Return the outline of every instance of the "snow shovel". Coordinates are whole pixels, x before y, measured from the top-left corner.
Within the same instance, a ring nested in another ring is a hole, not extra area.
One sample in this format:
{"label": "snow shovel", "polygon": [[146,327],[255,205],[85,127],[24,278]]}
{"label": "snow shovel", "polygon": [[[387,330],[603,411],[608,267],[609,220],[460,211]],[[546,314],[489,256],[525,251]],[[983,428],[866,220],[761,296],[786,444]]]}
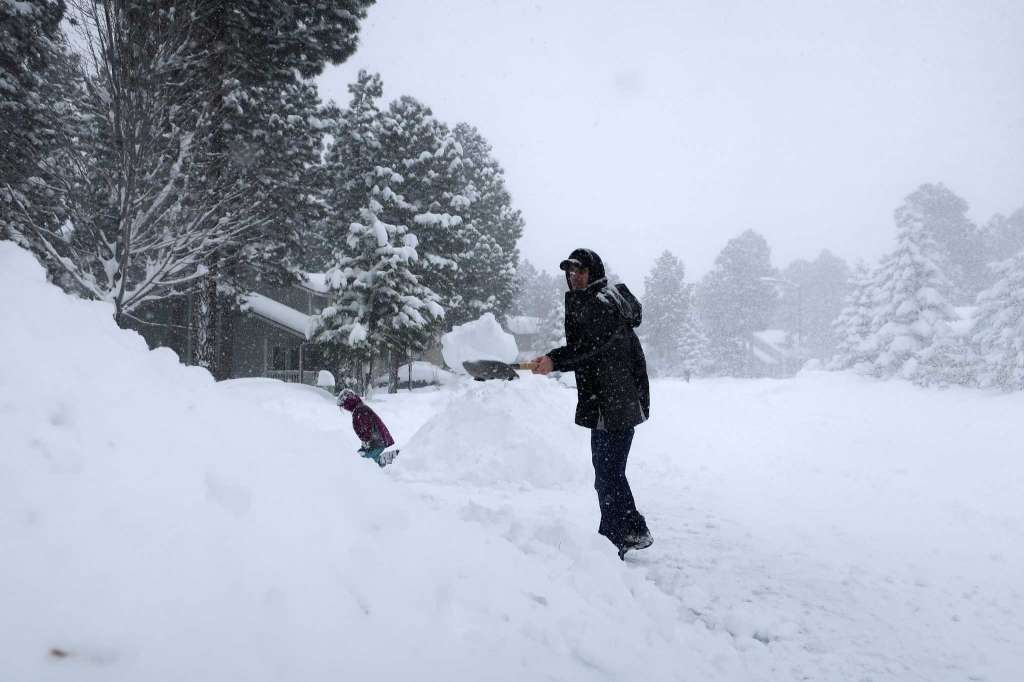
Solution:
{"label": "snow shovel", "polygon": [[463,366],[468,374],[478,381],[495,380],[513,380],[518,378],[517,370],[532,370],[536,367],[536,363],[516,363],[510,364],[498,361],[482,360],[478,361],[463,361]]}

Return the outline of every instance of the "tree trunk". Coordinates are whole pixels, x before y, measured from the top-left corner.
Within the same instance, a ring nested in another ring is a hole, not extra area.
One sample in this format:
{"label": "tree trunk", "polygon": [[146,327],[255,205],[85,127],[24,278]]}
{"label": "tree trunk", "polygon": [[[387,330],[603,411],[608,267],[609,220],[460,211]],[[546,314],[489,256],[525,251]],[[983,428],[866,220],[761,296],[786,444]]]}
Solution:
{"label": "tree trunk", "polygon": [[401,354],[396,350],[391,350],[389,353],[390,360],[389,375],[388,394],[395,394],[398,392],[399,382],[399,373],[401,362]]}
{"label": "tree trunk", "polygon": [[194,322],[195,338],[193,349],[194,363],[209,370],[216,378],[217,350],[216,342],[217,332],[217,284],[215,274],[211,272],[203,281],[196,295],[196,303],[194,307],[195,318]]}
{"label": "tree trunk", "polygon": [[230,297],[218,296],[217,301],[218,310],[216,315],[218,326],[218,332],[216,340],[217,358],[215,377],[219,380],[230,379],[233,375],[234,341],[235,325],[236,319],[234,301]]}

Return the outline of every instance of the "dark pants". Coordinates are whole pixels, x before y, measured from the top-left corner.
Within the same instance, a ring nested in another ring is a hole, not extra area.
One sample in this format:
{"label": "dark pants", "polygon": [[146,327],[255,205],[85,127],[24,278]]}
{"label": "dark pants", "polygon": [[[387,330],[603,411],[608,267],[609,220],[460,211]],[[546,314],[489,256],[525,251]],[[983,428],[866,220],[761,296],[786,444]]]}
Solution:
{"label": "dark pants", "polygon": [[591,433],[592,458],[595,474],[595,483],[601,514],[599,532],[616,545],[620,545],[627,536],[645,534],[647,530],[645,519],[638,511],[625,473],[629,451],[634,434],[634,428],[623,431],[607,431],[594,429]]}

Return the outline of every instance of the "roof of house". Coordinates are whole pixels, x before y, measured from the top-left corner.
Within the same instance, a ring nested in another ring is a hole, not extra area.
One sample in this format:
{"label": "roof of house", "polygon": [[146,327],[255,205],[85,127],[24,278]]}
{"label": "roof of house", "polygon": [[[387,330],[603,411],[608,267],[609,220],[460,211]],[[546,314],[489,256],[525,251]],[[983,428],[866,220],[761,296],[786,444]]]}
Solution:
{"label": "roof of house", "polygon": [[307,340],[311,339],[315,326],[313,317],[261,294],[255,293],[249,293],[242,297],[242,309],[247,310]]}

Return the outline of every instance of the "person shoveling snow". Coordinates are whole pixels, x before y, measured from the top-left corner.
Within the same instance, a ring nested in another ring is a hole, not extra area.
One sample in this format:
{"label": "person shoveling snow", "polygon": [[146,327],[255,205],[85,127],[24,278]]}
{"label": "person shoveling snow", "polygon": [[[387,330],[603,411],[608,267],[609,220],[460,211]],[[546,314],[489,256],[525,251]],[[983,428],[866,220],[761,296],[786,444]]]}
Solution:
{"label": "person shoveling snow", "polygon": [[634,329],[641,323],[641,305],[624,284],[609,285],[601,258],[590,249],[576,249],[560,264],[571,290],[566,293],[565,329],[567,344],[535,360],[535,373],[547,374],[553,371],[576,372],[578,399],[575,422],[591,430],[592,459],[601,514],[599,532],[618,547],[620,559],[629,551],[648,548],[654,541],[644,518],[637,510],[625,471],[635,427],[649,417],[650,393],[644,353]]}
{"label": "person shoveling snow", "polygon": [[389,447],[394,445],[395,441],[379,416],[353,391],[349,389],[343,389],[338,396],[337,402],[340,407],[352,413],[353,429],[362,443],[358,452],[362,457],[371,459],[381,467],[391,464],[399,450],[385,451]]}

